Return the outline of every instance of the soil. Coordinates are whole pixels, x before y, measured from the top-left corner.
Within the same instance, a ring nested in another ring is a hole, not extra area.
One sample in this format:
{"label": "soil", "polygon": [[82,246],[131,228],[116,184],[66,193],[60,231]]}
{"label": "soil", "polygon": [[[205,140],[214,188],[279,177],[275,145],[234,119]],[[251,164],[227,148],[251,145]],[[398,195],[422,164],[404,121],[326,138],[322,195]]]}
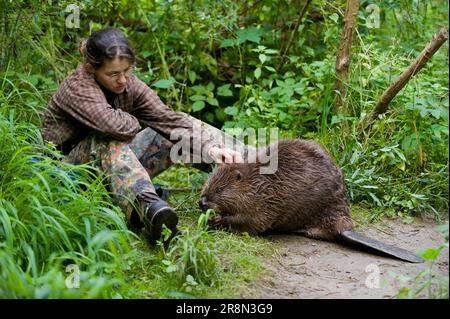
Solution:
{"label": "soil", "polygon": [[[381,255],[377,255],[339,243],[314,240],[295,235],[278,235],[267,238],[276,245],[275,254],[264,263],[274,275],[269,278],[263,278],[256,283],[255,291],[258,291],[259,298],[338,299],[362,298],[370,299],[395,298],[401,287],[411,287],[415,277],[422,271],[430,268],[430,262],[416,264],[405,262]],[[445,241],[444,236],[436,230],[437,223],[424,220],[410,224],[390,220],[374,225],[358,226],[357,231],[375,239],[415,252],[428,248],[441,246]],[[437,274],[449,276],[449,251],[445,247],[432,268]],[[398,279],[398,275],[407,276],[411,280],[403,282]]]}

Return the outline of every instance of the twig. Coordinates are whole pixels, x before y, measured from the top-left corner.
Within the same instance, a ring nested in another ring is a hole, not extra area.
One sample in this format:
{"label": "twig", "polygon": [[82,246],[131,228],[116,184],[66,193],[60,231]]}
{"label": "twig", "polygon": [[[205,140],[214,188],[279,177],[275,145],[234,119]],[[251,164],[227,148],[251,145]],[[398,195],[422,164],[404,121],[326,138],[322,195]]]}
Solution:
{"label": "twig", "polygon": [[434,35],[432,41],[427,45],[416,59],[399,77],[382,95],[374,109],[363,118],[360,123],[358,129],[359,133],[363,132],[365,129],[378,115],[386,112],[389,104],[397,94],[407,83],[410,79],[412,77],[419,72],[437,51],[448,39],[448,31],[446,27],[442,27],[437,34]]}
{"label": "twig", "polygon": [[285,56],[288,52],[296,35],[298,32],[298,28],[302,20],[308,6],[311,2],[313,0],[307,0],[300,13],[297,20],[293,31],[286,47],[281,56],[281,60],[282,62]]}

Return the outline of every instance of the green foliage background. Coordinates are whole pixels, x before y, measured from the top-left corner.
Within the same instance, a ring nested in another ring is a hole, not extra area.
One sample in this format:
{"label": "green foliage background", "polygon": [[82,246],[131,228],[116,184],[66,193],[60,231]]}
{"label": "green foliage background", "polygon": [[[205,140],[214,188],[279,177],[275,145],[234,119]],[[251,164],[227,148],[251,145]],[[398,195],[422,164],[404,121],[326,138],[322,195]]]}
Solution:
{"label": "green foliage background", "polygon": [[[160,181],[171,186],[186,183],[194,189],[184,200],[172,199],[181,212],[186,233],[174,250],[165,251],[162,247],[151,249],[141,246],[141,239],[127,230],[120,212],[114,205],[101,180],[92,175],[87,167],[75,168],[83,176],[75,182],[68,173],[74,168],[51,159],[61,156],[42,140],[39,133],[40,117],[49,99],[58,86],[80,61],[77,44],[94,30],[107,26],[117,26],[128,36],[136,51],[138,58],[136,74],[157,92],[172,109],[187,112],[220,128],[247,127],[278,127],[285,138],[312,138],[326,146],[344,171],[351,202],[370,210],[369,220],[377,220],[383,216],[401,217],[407,222],[424,212],[432,212],[438,220],[447,219],[448,203],[448,41],[392,101],[388,112],[376,120],[371,130],[359,136],[355,130],[361,118],[374,107],[379,96],[422,50],[441,26],[448,26],[448,0],[425,1],[407,0],[360,1],[358,28],[353,41],[347,99],[342,109],[336,110],[333,87],[335,79],[335,59],[343,24],[345,1],[312,0],[294,37],[294,25],[306,1],[297,0],[271,1],[198,0],[186,1],[114,1],[108,0],[74,1],[20,1],[0,0],[0,266],[0,297],[164,297],[235,296],[243,293],[228,288],[238,277],[251,282],[250,269],[260,269],[258,240],[217,233],[213,234],[196,225],[199,214],[195,207],[195,197],[206,176],[191,170],[180,169],[168,172]],[[72,263],[80,265],[82,280],[90,283],[77,290],[64,289],[64,267]],[[380,8],[380,25],[375,29],[365,25],[370,12],[365,9],[374,3]],[[68,28],[66,23],[74,12],[66,8],[76,3],[80,10],[80,28]],[[239,263],[240,254],[223,248],[237,244],[248,248],[249,259]],[[196,253],[194,259],[181,262],[187,250]],[[211,271],[202,274],[198,270],[202,267]],[[219,276],[210,276],[215,268]],[[291,37],[294,41],[285,52]],[[179,271],[183,277],[171,276]],[[86,185],[81,191],[77,183]]]}

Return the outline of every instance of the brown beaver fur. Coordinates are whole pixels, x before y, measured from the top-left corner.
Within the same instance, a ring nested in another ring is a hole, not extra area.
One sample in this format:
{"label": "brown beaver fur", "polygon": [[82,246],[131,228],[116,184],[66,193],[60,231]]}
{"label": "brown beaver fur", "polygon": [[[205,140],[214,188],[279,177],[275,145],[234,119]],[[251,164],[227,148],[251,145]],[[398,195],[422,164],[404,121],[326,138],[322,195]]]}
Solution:
{"label": "brown beaver fur", "polygon": [[[342,172],[325,149],[317,143],[309,140],[296,139],[278,141],[278,168],[274,174],[260,174],[260,167],[268,165],[263,163],[228,164],[222,164],[218,166],[204,185],[199,204],[202,209],[214,208],[216,215],[210,218],[210,223],[215,226],[252,234],[258,234],[270,232],[300,232],[309,237],[318,239],[333,240],[337,239],[342,232],[352,229],[353,225],[350,216],[345,186]],[[267,152],[267,148],[262,148],[259,152]],[[275,152],[270,156],[276,156]]]}

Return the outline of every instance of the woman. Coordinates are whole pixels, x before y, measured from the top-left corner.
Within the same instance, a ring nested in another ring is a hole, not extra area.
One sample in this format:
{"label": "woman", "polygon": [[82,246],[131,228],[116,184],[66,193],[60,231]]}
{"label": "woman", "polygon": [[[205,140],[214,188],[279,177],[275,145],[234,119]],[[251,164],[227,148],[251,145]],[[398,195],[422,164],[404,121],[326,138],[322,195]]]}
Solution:
{"label": "woman", "polygon": [[[191,140],[195,139],[193,125],[197,120],[181,112],[175,112],[162,103],[158,96],[147,85],[132,74],[135,56],[126,37],[118,29],[108,28],[94,32],[80,48],[84,60],[73,73],[66,78],[50,100],[43,119],[43,135],[44,139],[55,143],[66,156],[65,161],[75,164],[92,162],[109,175],[109,185],[115,199],[124,212],[131,226],[147,228],[153,240],[160,237],[163,224],[175,233],[178,220],[175,210],[159,197],[152,183],[151,178],[169,166],[171,162],[169,155],[172,142],[168,139],[174,129],[183,129]],[[192,143],[193,147],[197,147],[215,162],[243,160],[239,153],[220,146],[211,136],[199,143]],[[147,127],[141,131],[141,125]]]}

